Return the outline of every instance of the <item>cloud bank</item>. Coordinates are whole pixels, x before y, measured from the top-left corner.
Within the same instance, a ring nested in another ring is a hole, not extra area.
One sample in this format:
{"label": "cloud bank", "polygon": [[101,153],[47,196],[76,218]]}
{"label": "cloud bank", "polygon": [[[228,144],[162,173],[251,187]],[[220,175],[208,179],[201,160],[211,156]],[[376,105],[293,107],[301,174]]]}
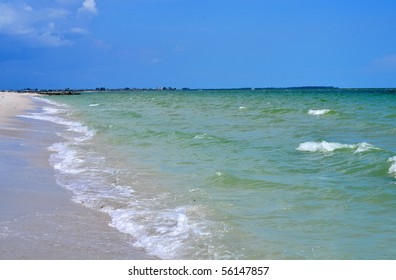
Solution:
{"label": "cloud bank", "polygon": [[76,34],[83,35],[89,33],[84,26],[85,21],[81,14],[88,14],[93,15],[97,13],[96,4],[94,0],[72,0],[40,1],[19,1],[0,1],[0,34],[15,37],[29,44],[38,45],[49,47],[58,47],[68,45],[73,43],[72,39]]}

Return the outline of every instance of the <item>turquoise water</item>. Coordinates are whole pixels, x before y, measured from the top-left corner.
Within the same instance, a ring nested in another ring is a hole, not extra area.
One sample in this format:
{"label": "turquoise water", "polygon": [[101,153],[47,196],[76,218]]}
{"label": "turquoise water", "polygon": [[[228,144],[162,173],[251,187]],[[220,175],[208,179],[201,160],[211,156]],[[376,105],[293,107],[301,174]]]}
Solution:
{"label": "turquoise water", "polygon": [[273,90],[185,91],[114,92],[86,93],[79,96],[61,96],[47,97],[43,112],[33,113],[31,117],[59,123],[65,128],[60,132],[61,141],[48,148],[52,151],[50,162],[58,172],[58,183],[73,191],[76,202],[109,214],[112,226],[131,235],[131,242],[158,257],[168,259],[396,259],[396,95],[388,90],[296,89]]}

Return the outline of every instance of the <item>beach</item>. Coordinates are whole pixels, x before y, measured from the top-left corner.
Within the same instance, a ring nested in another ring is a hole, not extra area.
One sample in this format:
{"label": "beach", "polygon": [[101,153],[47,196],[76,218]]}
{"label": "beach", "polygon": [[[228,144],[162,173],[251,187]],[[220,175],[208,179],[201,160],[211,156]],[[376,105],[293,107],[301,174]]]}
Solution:
{"label": "beach", "polygon": [[111,91],[83,92],[79,95],[63,96],[28,96],[6,93],[0,98],[2,108],[8,103],[7,115],[3,109],[0,128],[0,259],[175,259],[187,260],[210,259],[322,259],[395,259],[395,246],[396,152],[394,145],[395,127],[395,95],[384,89],[362,89],[312,88],[308,89],[283,89],[176,91]]}
{"label": "beach", "polygon": [[0,243],[0,259],[17,260],[24,259],[35,260],[58,259],[62,260],[75,259],[153,259],[149,255],[133,246],[134,240],[128,235],[120,232],[109,226],[109,217],[102,213],[86,208],[81,205],[71,201],[72,193],[58,185],[56,181],[55,171],[50,165],[48,161],[50,153],[47,148],[59,138],[57,125],[42,121],[18,117],[19,114],[40,110],[40,104],[29,95],[3,91],[0,95]]}

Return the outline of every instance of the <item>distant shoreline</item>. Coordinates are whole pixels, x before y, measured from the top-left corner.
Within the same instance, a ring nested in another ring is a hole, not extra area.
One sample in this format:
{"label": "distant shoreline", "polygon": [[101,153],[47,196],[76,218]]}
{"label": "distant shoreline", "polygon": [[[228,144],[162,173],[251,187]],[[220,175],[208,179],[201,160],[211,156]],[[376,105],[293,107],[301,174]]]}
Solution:
{"label": "distant shoreline", "polygon": [[179,88],[169,87],[147,88],[131,88],[127,87],[123,88],[106,88],[104,87],[88,89],[71,89],[67,88],[63,90],[59,89],[54,90],[52,89],[30,89],[30,88],[18,90],[10,90],[6,89],[0,90],[1,93],[11,92],[31,94],[35,94],[48,96],[59,95],[80,95],[81,93],[98,92],[115,92],[158,91],[226,91],[237,91],[244,90],[248,91],[283,90],[386,90],[392,93],[396,93],[396,88],[386,88],[388,87],[380,88],[343,88],[332,86],[298,86],[296,87],[252,87],[230,88]]}

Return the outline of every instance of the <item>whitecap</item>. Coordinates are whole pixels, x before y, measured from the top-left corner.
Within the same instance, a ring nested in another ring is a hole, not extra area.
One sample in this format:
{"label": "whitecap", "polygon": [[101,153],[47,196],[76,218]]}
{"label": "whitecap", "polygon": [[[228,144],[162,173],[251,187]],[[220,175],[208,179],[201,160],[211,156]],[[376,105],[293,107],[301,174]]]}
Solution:
{"label": "whitecap", "polygon": [[324,115],[330,112],[332,110],[327,109],[323,109],[315,110],[312,109],[308,111],[308,113],[309,115],[318,116]]}
{"label": "whitecap", "polygon": [[355,150],[354,153],[359,153],[364,152],[375,149],[380,149],[367,142],[364,142],[356,144],[345,144],[333,142],[322,141],[320,142],[309,142],[301,143],[296,149],[300,151],[309,152],[322,152],[326,153],[336,151],[334,150],[347,149]]}
{"label": "whitecap", "polygon": [[90,104],[89,107],[93,107],[100,106],[102,104],[98,104],[94,103],[96,104]]}
{"label": "whitecap", "polygon": [[208,138],[208,135],[205,133],[201,134],[199,134],[195,135],[193,139],[204,139]]}
{"label": "whitecap", "polygon": [[301,143],[297,148],[297,150],[301,151],[310,152],[333,152],[334,150],[341,149],[350,148],[354,148],[354,146],[352,145],[343,144],[330,142],[323,141],[321,142],[309,142]]}
{"label": "whitecap", "polygon": [[356,144],[357,148],[355,152],[355,153],[359,153],[364,152],[371,150],[378,150],[380,149],[371,144],[366,142],[361,142],[363,143]]}
{"label": "whitecap", "polygon": [[388,173],[391,174],[396,175],[396,156],[390,158],[389,157],[388,162],[391,162],[392,163],[390,167],[389,168]]}

